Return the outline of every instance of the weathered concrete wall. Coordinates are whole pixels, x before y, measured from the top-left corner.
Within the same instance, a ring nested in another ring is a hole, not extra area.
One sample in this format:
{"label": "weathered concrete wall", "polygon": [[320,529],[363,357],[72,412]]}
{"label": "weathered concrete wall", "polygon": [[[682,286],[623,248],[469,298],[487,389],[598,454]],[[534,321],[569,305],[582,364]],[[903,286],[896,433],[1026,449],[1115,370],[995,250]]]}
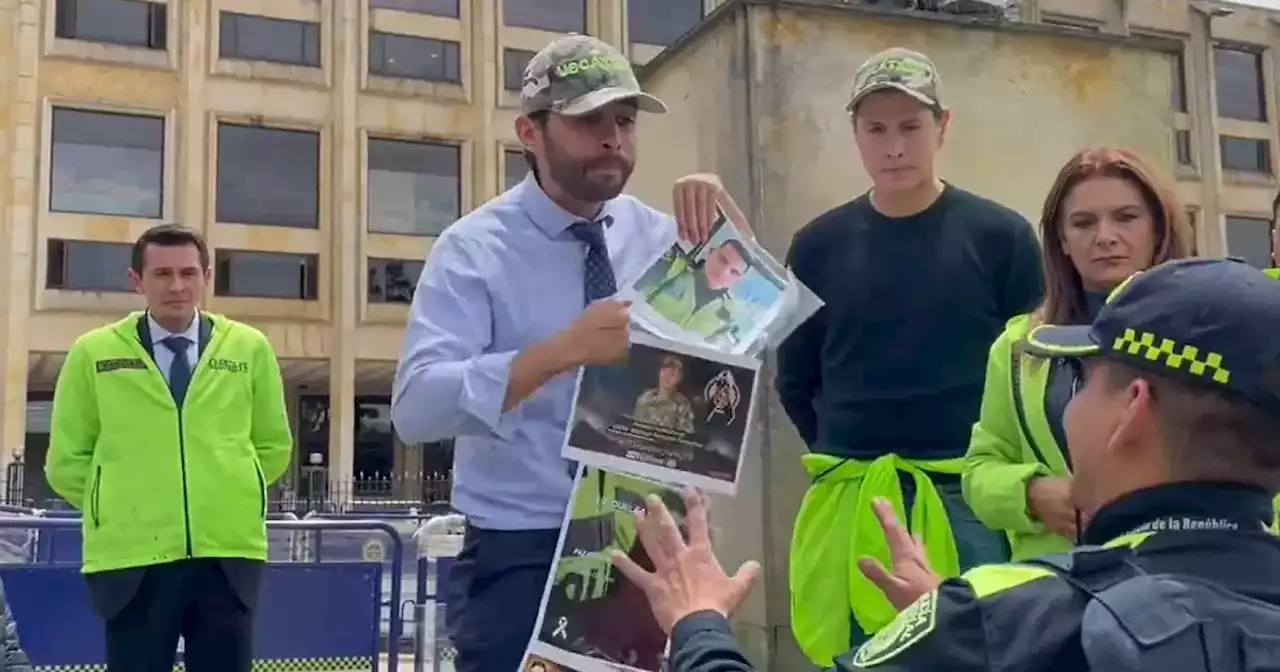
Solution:
{"label": "weathered concrete wall", "polygon": [[[689,172],[717,172],[754,220],[760,240],[781,258],[794,231],[816,215],[863,192],[871,185],[857,158],[845,105],[854,70],[866,56],[893,45],[925,50],[939,65],[954,119],[942,158],[942,174],[956,184],[999,200],[1035,221],[1044,195],[1060,165],[1074,152],[1089,144],[1110,143],[1138,149],[1171,167],[1171,58],[1145,42],[1130,44],[1022,26],[1014,28],[970,27],[943,20],[892,16],[858,7],[828,8],[783,5],[734,7],[689,44],[658,60],[646,76],[646,87],[667,101],[673,112],[663,117],[645,117],[641,129],[643,151],[630,191],[655,204],[669,203],[671,180]],[[786,563],[792,522],[807,483],[798,465],[803,446],[768,388],[759,397],[766,405],[736,499],[715,509],[718,551],[728,568],[750,557],[763,561],[767,579],[736,617],[738,636],[762,670],[807,670],[790,636]]]}

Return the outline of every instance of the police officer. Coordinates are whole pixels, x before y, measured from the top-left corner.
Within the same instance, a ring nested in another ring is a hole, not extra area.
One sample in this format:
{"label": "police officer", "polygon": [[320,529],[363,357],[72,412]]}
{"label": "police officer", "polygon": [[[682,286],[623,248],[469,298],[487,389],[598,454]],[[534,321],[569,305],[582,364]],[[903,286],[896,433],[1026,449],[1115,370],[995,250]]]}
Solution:
{"label": "police officer", "polygon": [[[1090,326],[1042,326],[1028,336],[1039,354],[1080,358],[1086,379],[1065,414],[1066,433],[1075,471],[1074,497],[1083,514],[1083,547],[1070,554],[1022,564],[985,565],[939,585],[919,549],[880,501],[876,509],[895,548],[892,570],[863,568],[901,611],[895,621],[866,643],[836,660],[837,670],[1063,671],[1280,669],[1280,652],[1258,638],[1280,631],[1280,540],[1265,531],[1272,497],[1280,483],[1280,340],[1273,335],[1280,320],[1280,286],[1258,270],[1234,260],[1189,259],[1167,263],[1134,276],[1119,288]],[[657,549],[651,574],[615,556],[615,563],[646,592],[660,624],[672,630],[672,670],[732,672],[752,669],[733,641],[726,617],[746,596],[759,566],[728,578],[711,553],[701,503],[691,494],[690,542],[683,542],[659,504],[651,501],[638,529],[647,547]]]}

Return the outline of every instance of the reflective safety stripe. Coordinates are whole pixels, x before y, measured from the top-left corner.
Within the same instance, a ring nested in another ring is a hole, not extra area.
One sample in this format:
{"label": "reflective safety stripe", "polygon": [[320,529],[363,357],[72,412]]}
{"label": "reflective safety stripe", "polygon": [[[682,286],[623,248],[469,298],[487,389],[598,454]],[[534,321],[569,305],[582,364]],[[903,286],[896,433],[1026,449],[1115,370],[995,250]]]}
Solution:
{"label": "reflective safety stripe", "polygon": [[1054,577],[1055,573],[1047,568],[1029,565],[1015,564],[995,564],[975,567],[962,575],[961,579],[968,583],[976,599],[982,600],[1013,588],[1019,587],[1040,579]]}

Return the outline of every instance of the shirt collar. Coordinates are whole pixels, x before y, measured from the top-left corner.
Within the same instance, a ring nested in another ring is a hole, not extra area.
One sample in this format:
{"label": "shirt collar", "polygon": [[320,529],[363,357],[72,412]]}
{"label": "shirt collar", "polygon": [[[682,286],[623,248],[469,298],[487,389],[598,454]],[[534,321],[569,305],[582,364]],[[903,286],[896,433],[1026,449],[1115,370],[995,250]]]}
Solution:
{"label": "shirt collar", "polygon": [[[543,190],[531,171],[519,187],[519,200],[524,210],[537,226],[551,238],[558,237],[574,224],[586,221],[584,218],[569,212],[558,205]],[[606,224],[612,224],[611,213],[614,200],[605,203],[596,221],[606,220]]]}
{"label": "shirt collar", "polygon": [[172,336],[180,336],[186,338],[193,344],[198,344],[199,340],[199,313],[197,312],[186,330],[182,333],[175,334],[170,332],[155,321],[149,313],[147,315],[148,326],[151,334],[152,342],[158,344],[163,340]]}

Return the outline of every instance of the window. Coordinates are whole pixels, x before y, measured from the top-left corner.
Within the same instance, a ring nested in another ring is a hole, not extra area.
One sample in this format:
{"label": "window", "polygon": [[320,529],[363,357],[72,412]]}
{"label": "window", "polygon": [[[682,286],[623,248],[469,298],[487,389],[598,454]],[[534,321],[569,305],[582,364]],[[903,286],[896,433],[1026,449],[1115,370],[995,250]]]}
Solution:
{"label": "window", "polygon": [[1188,112],[1188,103],[1186,93],[1185,58],[1183,51],[1173,54],[1172,90],[1172,98],[1171,103],[1174,110],[1178,112]]}
{"label": "window", "polygon": [[1271,221],[1265,218],[1238,216],[1227,216],[1225,230],[1228,255],[1244,258],[1252,265],[1261,268],[1269,268],[1271,264]]}
{"label": "window", "polygon": [[215,292],[216,296],[316,300],[318,296],[318,260],[316,255],[272,252],[259,252],[228,250],[217,250],[216,255]]}
{"label": "window", "polygon": [[317,67],[321,66],[320,45],[320,27],[318,23],[282,19],[221,11],[220,16],[219,57],[225,58]]}
{"label": "window", "polygon": [[632,42],[668,46],[699,23],[703,17],[703,0],[627,0],[628,39]]}
{"label": "window", "polygon": [[49,239],[47,243],[46,278],[46,289],[103,292],[134,292],[127,273],[132,258],[132,245],[125,243],[108,243],[85,241]]}
{"label": "window", "polygon": [[460,18],[459,0],[370,0],[370,7],[377,9],[389,9],[415,13],[433,15],[451,18]]}
{"label": "window", "polygon": [[416,142],[371,138],[368,142],[368,215],[370,232],[409,235],[437,235],[460,217],[461,197],[461,152],[458,146],[440,143]]}
{"label": "window", "polygon": [[1214,52],[1215,84],[1218,113],[1221,117],[1252,121],[1267,121],[1261,54],[1255,51],[1220,47],[1215,47]]}
{"label": "window", "polygon": [[417,80],[461,83],[460,45],[456,42],[373,31],[369,37],[369,74]]}
{"label": "window", "polygon": [[314,132],[221,123],[218,128],[217,161],[216,219],[220,222],[310,228],[319,228],[319,134]]}
{"label": "window", "polygon": [[586,2],[582,0],[502,0],[503,21],[506,26],[566,33],[586,33]]}
{"label": "window", "polygon": [[1199,240],[1200,236],[1199,211],[1197,208],[1187,208],[1186,213],[1187,220],[1191,231],[1191,237],[1190,241],[1191,248],[1189,252],[1193,256],[1199,256]]}
{"label": "window", "polygon": [[158,50],[167,50],[167,5],[136,0],[58,0],[55,12],[55,35],[60,38],[80,40]]}
{"label": "window", "polygon": [[517,185],[525,179],[529,171],[529,167],[524,157],[523,151],[508,149],[504,151],[504,166],[505,188],[510,189]]}
{"label": "window", "polygon": [[152,218],[162,217],[165,119],[159,117],[59,108],[54,108],[52,116],[50,211]]}
{"label": "window", "polygon": [[503,50],[503,65],[504,87],[505,91],[520,92],[523,87],[525,69],[535,52],[508,48]]}
{"label": "window", "polygon": [[380,259],[370,259],[368,265],[368,303],[410,303],[420,275],[424,267],[424,262],[420,261]]}
{"label": "window", "polygon": [[1194,166],[1192,150],[1191,133],[1187,130],[1177,130],[1174,137],[1175,141],[1175,156],[1178,164],[1185,166]]}
{"label": "window", "polygon": [[1260,139],[1235,137],[1223,135],[1220,139],[1221,164],[1223,169],[1244,172],[1264,174],[1270,174],[1271,170],[1270,150],[1268,141]]}

